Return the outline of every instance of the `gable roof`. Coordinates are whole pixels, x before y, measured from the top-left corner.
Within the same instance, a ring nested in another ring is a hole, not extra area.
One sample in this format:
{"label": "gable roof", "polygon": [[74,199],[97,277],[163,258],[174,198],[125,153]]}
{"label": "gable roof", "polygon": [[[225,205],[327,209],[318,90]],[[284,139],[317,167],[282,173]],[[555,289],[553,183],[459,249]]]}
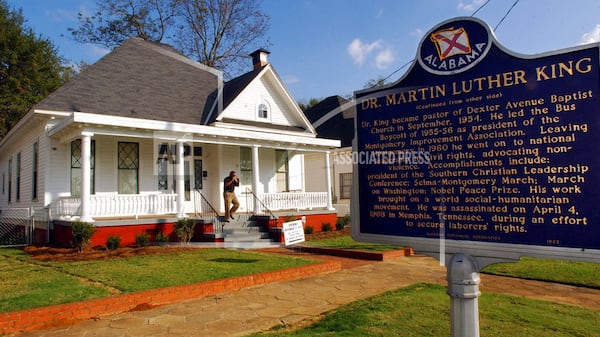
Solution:
{"label": "gable roof", "polygon": [[220,72],[191,60],[167,45],[145,41],[139,38],[132,38],[105,56],[94,64],[87,67],[78,75],[36,105],[34,109],[71,112],[80,112],[196,124],[200,123],[202,114],[214,108],[215,97],[221,80]]}
{"label": "gable roof", "polygon": [[[222,114],[218,115],[213,113],[205,114],[202,119],[202,123],[206,125],[225,125],[220,123],[224,123],[231,126],[266,128],[274,130],[301,132],[316,136],[316,132],[310,122],[286,88],[271,64],[267,63],[265,65],[257,67],[250,71],[223,84],[223,107]],[[244,95],[244,91],[250,91],[252,95],[256,95],[255,88],[253,85],[263,85],[258,83],[267,78],[273,86],[271,90],[273,94],[277,95],[281,98],[282,106],[286,106],[285,112],[295,120],[297,124],[287,125],[279,124],[268,121],[250,120],[243,118],[239,118],[235,109],[237,100]],[[229,112],[226,110],[232,106]]]}
{"label": "gable roof", "polygon": [[352,102],[340,96],[330,96],[308,109],[305,113],[309,120],[315,127],[318,136],[321,137],[340,140],[342,147],[347,147],[352,145],[352,140],[354,137],[354,123],[355,107]]}

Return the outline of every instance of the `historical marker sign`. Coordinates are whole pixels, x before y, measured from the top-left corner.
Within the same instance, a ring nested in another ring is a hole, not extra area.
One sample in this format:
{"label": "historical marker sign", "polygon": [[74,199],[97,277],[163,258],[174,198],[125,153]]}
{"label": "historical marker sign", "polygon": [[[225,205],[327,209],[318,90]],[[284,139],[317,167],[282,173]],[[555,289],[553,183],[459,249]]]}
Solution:
{"label": "historical marker sign", "polygon": [[600,97],[599,46],[595,44],[531,57],[512,53],[498,43],[487,25],[475,18],[457,18],[440,24],[427,33],[419,47],[417,61],[403,78],[391,86],[381,89],[356,92],[356,137],[352,160],[355,164],[355,181],[352,235],[361,241],[390,242],[411,245],[418,251],[438,252],[442,238],[445,253],[461,252],[481,257],[513,258],[524,255],[600,261],[600,129]]}

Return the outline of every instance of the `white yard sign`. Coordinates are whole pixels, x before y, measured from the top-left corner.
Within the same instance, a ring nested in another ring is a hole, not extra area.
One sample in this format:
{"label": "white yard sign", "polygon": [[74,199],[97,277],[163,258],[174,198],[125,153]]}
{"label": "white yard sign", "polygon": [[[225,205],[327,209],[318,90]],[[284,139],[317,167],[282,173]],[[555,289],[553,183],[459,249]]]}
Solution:
{"label": "white yard sign", "polygon": [[284,222],[283,225],[283,231],[285,243],[286,247],[288,245],[304,242],[305,240],[303,225],[301,220],[294,220],[296,221]]}

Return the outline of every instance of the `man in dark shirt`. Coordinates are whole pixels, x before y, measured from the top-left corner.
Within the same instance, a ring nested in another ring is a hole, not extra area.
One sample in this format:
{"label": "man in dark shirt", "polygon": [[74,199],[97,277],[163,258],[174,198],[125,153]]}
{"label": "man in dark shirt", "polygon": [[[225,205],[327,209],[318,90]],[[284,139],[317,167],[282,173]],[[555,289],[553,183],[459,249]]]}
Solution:
{"label": "man in dark shirt", "polygon": [[231,171],[229,175],[224,179],[224,190],[223,194],[225,206],[225,221],[229,223],[229,219],[234,219],[233,215],[238,208],[240,204],[235,194],[235,187],[239,185],[239,179],[235,171]]}

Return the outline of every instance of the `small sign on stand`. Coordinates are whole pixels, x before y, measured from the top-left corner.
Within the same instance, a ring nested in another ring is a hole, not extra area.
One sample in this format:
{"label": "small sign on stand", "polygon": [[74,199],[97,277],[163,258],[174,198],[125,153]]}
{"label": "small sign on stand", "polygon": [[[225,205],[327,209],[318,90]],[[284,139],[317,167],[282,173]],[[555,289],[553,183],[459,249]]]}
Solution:
{"label": "small sign on stand", "polygon": [[282,229],[284,237],[284,242],[286,246],[296,244],[305,241],[305,237],[303,225],[301,220],[294,220],[296,221],[285,222],[282,224],[283,228]]}

